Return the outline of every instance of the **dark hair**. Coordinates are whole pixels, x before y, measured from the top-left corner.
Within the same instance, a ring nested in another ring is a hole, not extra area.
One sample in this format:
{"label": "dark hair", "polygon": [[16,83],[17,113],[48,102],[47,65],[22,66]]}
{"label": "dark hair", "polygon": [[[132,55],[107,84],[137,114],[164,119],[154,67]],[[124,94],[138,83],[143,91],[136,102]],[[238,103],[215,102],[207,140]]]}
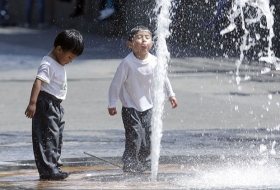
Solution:
{"label": "dark hair", "polygon": [[149,32],[151,35],[152,37],[152,33],[151,32],[147,27],[140,25],[141,26],[137,26],[133,28],[130,32],[128,37],[128,41],[132,41],[134,36],[136,35],[134,34],[137,34],[140,30],[144,30]]}
{"label": "dark hair", "polygon": [[74,29],[69,29],[71,30],[65,30],[58,34],[54,42],[54,47],[61,46],[62,50],[65,51],[70,51],[78,56],[82,54],[84,49],[84,43],[83,38],[79,31],[78,31]]}

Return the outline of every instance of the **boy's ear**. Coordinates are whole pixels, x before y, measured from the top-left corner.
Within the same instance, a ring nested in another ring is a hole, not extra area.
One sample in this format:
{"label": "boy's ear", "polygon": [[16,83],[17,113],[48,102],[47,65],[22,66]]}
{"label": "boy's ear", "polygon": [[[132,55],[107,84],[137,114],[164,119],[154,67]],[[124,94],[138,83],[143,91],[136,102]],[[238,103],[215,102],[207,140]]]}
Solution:
{"label": "boy's ear", "polygon": [[55,49],[56,52],[58,53],[62,51],[62,50],[61,46],[56,46]]}
{"label": "boy's ear", "polygon": [[132,48],[132,42],[128,41],[127,40],[126,44],[131,50]]}

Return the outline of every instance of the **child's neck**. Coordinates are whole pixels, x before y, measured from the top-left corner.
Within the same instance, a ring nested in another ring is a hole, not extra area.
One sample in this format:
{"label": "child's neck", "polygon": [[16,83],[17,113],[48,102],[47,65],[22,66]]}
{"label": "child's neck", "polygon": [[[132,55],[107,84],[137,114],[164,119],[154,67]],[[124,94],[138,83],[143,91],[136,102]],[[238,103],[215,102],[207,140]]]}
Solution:
{"label": "child's neck", "polygon": [[138,54],[134,52],[133,51],[134,56],[138,59],[141,60],[145,60],[148,56],[149,53],[142,54]]}
{"label": "child's neck", "polygon": [[57,57],[54,51],[54,49],[50,51],[47,55],[53,59],[57,62],[58,62]]}

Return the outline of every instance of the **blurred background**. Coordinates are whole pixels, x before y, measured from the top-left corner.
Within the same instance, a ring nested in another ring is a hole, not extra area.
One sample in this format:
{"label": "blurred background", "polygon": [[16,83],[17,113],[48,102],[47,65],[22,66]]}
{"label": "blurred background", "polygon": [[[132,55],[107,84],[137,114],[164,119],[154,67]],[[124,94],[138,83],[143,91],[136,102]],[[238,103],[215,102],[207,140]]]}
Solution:
{"label": "blurred background", "polygon": [[[154,12],[155,0],[52,0],[0,0],[0,23],[2,27],[9,26],[18,26],[22,27],[44,29],[48,27],[55,26],[66,28],[74,28],[91,33],[96,33],[112,37],[116,36],[120,37],[124,37],[130,29],[137,25],[143,25],[147,26],[153,30],[155,29],[155,14]],[[181,51],[186,56],[219,56],[223,55],[230,56],[235,56],[239,54],[239,48],[240,38],[243,34],[241,29],[237,30],[223,36],[219,36],[219,31],[229,24],[227,16],[233,1],[229,0],[175,0],[172,5],[171,16],[172,21],[170,30],[172,33],[168,41],[171,44],[176,44]],[[270,6],[274,5],[274,28],[275,36],[273,39],[273,49],[277,57],[280,57],[279,36],[280,5],[279,0],[270,0]],[[257,60],[257,52],[264,47],[265,42],[260,41],[254,48],[247,52],[247,59]],[[257,28],[252,32],[267,33],[267,31],[255,31],[262,30]],[[241,28],[241,23],[237,26]]]}

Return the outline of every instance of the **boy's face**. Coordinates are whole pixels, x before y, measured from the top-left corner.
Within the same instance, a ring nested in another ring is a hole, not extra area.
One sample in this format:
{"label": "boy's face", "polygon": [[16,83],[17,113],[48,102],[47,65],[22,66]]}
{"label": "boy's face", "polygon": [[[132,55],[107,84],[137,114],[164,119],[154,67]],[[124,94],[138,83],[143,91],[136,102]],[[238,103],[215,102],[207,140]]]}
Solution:
{"label": "boy's face", "polygon": [[134,54],[137,58],[146,58],[147,55],[149,51],[152,47],[153,45],[152,37],[149,31],[145,30],[140,30],[140,31],[136,33],[132,40],[132,42],[130,41],[127,42],[127,46],[132,49],[132,50]]}
{"label": "boy's face", "polygon": [[62,50],[60,46],[56,47],[56,54],[57,62],[63,66],[67,64],[72,62],[77,56],[78,55],[74,54],[70,51],[66,51]]}

